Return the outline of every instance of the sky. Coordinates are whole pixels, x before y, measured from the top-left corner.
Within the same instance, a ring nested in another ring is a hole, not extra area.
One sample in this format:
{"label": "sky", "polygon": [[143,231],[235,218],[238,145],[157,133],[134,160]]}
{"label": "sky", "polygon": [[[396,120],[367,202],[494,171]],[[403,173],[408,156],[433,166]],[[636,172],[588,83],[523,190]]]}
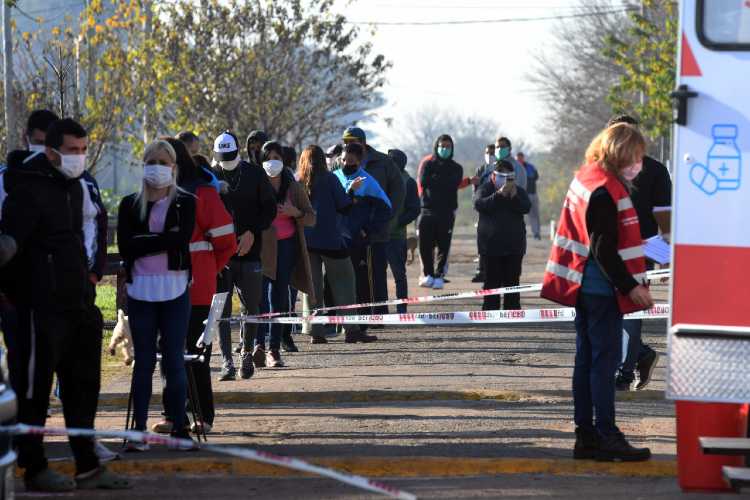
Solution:
{"label": "sky", "polygon": [[[422,26],[377,26],[375,35],[370,39],[367,26],[361,26],[366,38],[372,41],[375,53],[381,53],[394,64],[387,76],[388,82],[383,91],[387,104],[377,111],[378,118],[366,127],[382,139],[399,135],[399,118],[430,105],[492,119],[499,124],[502,131],[512,138],[522,138],[538,149],[547,145],[540,127],[544,112],[544,104],[535,97],[534,88],[526,79],[535,53],[549,47],[551,40],[549,33],[555,21],[542,21],[489,24]],[[405,22],[423,22],[541,17],[569,14],[578,2],[573,0],[359,0],[346,7],[346,16],[350,21]],[[393,129],[388,129],[385,118],[394,118]]]}

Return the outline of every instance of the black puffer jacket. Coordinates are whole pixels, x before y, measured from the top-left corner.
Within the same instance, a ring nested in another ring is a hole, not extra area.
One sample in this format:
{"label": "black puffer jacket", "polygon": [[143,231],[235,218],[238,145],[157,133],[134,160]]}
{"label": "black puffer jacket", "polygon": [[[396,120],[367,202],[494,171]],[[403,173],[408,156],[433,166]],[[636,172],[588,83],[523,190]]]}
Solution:
{"label": "black puffer jacket", "polygon": [[17,255],[2,269],[4,291],[14,303],[41,310],[58,312],[84,309],[91,300],[92,288],[88,280],[88,266],[83,242],[82,219],[83,188],[79,179],[68,179],[51,164],[44,153],[33,153],[26,151],[14,151],[9,155],[5,183],[8,195],[3,206],[3,216],[0,225],[1,232],[14,238],[18,247]]}
{"label": "black puffer jacket", "polygon": [[[458,191],[463,179],[463,167],[453,160],[453,155],[446,159],[442,159],[437,155],[438,141],[435,141],[432,155],[424,159],[419,171],[419,183],[422,189],[421,200],[422,214],[452,214],[458,207]],[[450,140],[452,147],[454,142]]]}
{"label": "black puffer jacket", "polygon": [[167,211],[163,233],[154,233],[150,231],[148,220],[153,204],[149,201],[145,219],[141,219],[139,210],[135,203],[136,193],[124,197],[119,205],[117,236],[119,250],[124,262],[128,282],[132,283],[132,269],[135,261],[144,256],[166,252],[168,256],[168,269],[172,271],[191,270],[191,259],[189,249],[189,245],[195,225],[195,197],[189,193],[178,191],[177,195],[170,205]]}

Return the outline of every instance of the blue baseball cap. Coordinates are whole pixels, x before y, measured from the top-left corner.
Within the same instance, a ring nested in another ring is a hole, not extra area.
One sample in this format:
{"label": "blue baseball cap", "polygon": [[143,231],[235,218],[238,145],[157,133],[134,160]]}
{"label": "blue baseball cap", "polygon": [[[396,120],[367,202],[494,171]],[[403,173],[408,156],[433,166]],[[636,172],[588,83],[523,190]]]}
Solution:
{"label": "blue baseball cap", "polygon": [[344,132],[342,138],[344,140],[357,140],[362,142],[366,142],[366,136],[365,131],[358,127],[348,127]]}

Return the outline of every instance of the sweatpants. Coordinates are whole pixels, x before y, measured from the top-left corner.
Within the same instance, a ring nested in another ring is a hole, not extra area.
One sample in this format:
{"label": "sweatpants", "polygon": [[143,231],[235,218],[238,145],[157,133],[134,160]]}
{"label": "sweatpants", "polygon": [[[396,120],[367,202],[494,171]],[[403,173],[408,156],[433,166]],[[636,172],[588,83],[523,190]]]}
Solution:
{"label": "sweatpants", "polygon": [[[391,239],[388,244],[387,251],[388,262],[396,287],[396,297],[400,299],[408,297],[408,285],[406,269],[407,245],[405,239]],[[402,314],[407,312],[407,304],[399,304],[397,307],[397,313]]]}
{"label": "sweatpants", "polygon": [[[484,267],[485,278],[484,289],[491,289],[518,285],[521,277],[523,255],[491,256],[481,256]],[[519,293],[504,295],[503,304],[503,309],[508,310],[521,309]],[[483,310],[500,310],[500,295],[484,296]]]}
{"label": "sweatpants", "polygon": [[[348,305],[356,303],[356,295],[355,272],[349,257],[333,258],[311,251],[309,255],[312,274],[312,281],[315,293],[313,298],[304,293],[302,298],[304,314],[308,314],[311,310],[325,306]],[[316,336],[325,336],[325,325],[310,325],[306,323],[303,327],[303,333]],[[344,326],[344,332],[353,333],[360,331],[359,325],[348,324]],[[325,283],[328,283],[331,296],[330,300],[325,298]],[[341,312],[344,313],[353,313],[351,311]]]}
{"label": "sweatpants", "polygon": [[[425,277],[429,276],[443,278],[447,271],[448,258],[450,249],[455,216],[452,212],[442,214],[424,213],[420,216],[418,224],[419,236],[419,246],[420,256],[422,263],[422,273]],[[433,253],[437,246],[437,264],[435,260]]]}
{"label": "sweatpants", "polygon": [[[232,297],[236,288],[245,313],[249,315],[255,315],[259,314],[262,289],[262,266],[260,262],[243,261],[238,259],[232,259],[228,265],[217,277],[217,293],[229,292],[223,312],[222,317],[229,317],[232,313]],[[220,348],[224,366],[229,369],[234,367],[231,337],[231,327],[229,322],[223,321],[219,326]],[[241,336],[244,352],[252,352],[254,342],[257,332],[257,324],[247,323],[241,323]]]}
{"label": "sweatpants", "polygon": [[[351,259],[355,274],[356,296],[356,303],[368,303],[373,301],[372,291],[373,289],[373,281],[371,261],[371,254],[369,245],[351,248]],[[357,309],[357,313],[361,315],[367,315],[372,314],[372,308],[367,307]],[[361,331],[367,329],[361,327]]]}
{"label": "sweatpants", "polygon": [[[93,429],[98,403],[100,384],[103,319],[100,311],[94,304],[92,299],[83,310],[60,312],[33,309],[25,305],[18,305],[16,309],[18,322],[16,344],[16,359],[20,362],[11,367],[10,380],[17,397],[18,407],[17,419],[20,423],[37,426],[45,426],[54,373],[58,377],[64,417],[66,427]],[[25,470],[25,477],[30,478],[47,468],[48,464],[45,454],[42,435],[27,435],[16,438],[19,454],[18,465]],[[99,468],[99,460],[94,451],[94,441],[87,437],[70,437],[69,442],[75,458],[77,475]]]}

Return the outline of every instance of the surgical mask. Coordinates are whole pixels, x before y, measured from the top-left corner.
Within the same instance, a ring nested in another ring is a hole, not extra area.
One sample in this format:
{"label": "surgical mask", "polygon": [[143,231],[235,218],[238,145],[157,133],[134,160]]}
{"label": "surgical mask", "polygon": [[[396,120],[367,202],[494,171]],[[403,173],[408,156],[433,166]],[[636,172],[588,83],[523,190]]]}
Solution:
{"label": "surgical mask", "polygon": [[31,143],[29,138],[27,136],[28,151],[34,153],[41,153],[45,152],[45,145],[43,144],[33,144]]}
{"label": "surgical mask", "polygon": [[642,161],[638,162],[622,169],[621,172],[622,177],[628,181],[633,181],[638,175],[642,169]]}
{"label": "surgical mask", "polygon": [[486,154],[485,155],[485,164],[488,165],[494,165],[495,161],[495,159],[494,155]]}
{"label": "surgical mask", "polygon": [[437,151],[438,156],[442,159],[449,159],[452,153],[452,148],[448,147],[439,147],[438,146]]}
{"label": "surgical mask", "polygon": [[502,147],[496,149],[495,156],[497,160],[502,160],[506,159],[510,157],[511,149],[510,147]]}
{"label": "surgical mask", "polygon": [[231,171],[235,169],[239,164],[240,160],[239,157],[238,157],[233,160],[221,161],[219,161],[219,164],[223,170]]}
{"label": "surgical mask", "polygon": [[144,182],[154,189],[161,189],[172,185],[174,181],[172,168],[168,166],[156,164],[146,164],[144,167],[143,178]]}
{"label": "surgical mask", "polygon": [[63,154],[55,149],[53,150],[60,156],[61,160],[59,168],[63,175],[70,179],[74,179],[80,177],[85,170],[86,164],[86,155]]}
{"label": "surgical mask", "polygon": [[284,168],[282,160],[269,160],[264,162],[263,163],[263,168],[270,179],[271,178],[279,176]]}

